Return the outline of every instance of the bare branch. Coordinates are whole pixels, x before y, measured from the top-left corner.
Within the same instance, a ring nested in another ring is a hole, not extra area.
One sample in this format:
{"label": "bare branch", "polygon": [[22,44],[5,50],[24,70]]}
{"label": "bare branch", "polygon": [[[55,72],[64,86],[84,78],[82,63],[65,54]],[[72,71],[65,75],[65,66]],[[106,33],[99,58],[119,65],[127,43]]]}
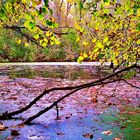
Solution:
{"label": "bare branch", "polygon": [[123,81],[134,88],[140,89],[140,87],[134,85],[128,82],[127,80],[123,79],[122,78]]}
{"label": "bare branch", "polygon": [[5,25],[5,27],[3,28],[10,29],[19,33],[26,38],[32,42],[36,44],[36,45],[41,47],[41,45],[32,37],[26,34],[21,31],[21,28],[25,28],[25,27],[11,26]]}
{"label": "bare branch", "polygon": [[[43,110],[42,110],[33,116],[27,119],[24,123],[26,124],[30,124],[31,120],[32,121],[43,114],[51,109],[64,99],[67,97],[68,97],[79,90],[83,89],[83,87],[80,87],[67,94],[63,96],[54,102],[48,107]],[[118,81],[118,79],[116,80],[109,81],[107,82],[103,82],[104,85],[105,84],[111,83],[117,81]],[[94,86],[101,85],[102,83],[95,83]]]}

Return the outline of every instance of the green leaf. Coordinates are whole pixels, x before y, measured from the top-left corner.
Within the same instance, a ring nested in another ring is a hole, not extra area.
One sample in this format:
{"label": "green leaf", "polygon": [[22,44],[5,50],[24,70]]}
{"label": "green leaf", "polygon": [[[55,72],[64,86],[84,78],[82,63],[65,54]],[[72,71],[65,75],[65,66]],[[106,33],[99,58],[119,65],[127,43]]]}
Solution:
{"label": "green leaf", "polygon": [[104,55],[105,54],[99,53],[98,56],[99,59],[102,59]]}
{"label": "green leaf", "polygon": [[45,9],[43,6],[42,11],[43,13],[47,13],[46,7]]}
{"label": "green leaf", "polygon": [[136,72],[135,70],[131,70],[131,71],[126,72],[126,74],[122,77],[126,79],[131,79],[133,77],[135,77],[133,76],[137,73]]}
{"label": "green leaf", "polygon": [[105,2],[109,3],[111,1],[109,0],[102,0]]}
{"label": "green leaf", "polygon": [[53,15],[53,9],[49,9],[50,14]]}
{"label": "green leaf", "polygon": [[45,6],[48,7],[49,7],[49,3],[48,5],[49,0],[44,0]]}
{"label": "green leaf", "polygon": [[140,23],[138,23],[136,27],[136,30],[139,31],[140,31]]}
{"label": "green leaf", "polygon": [[1,9],[0,12],[0,19],[5,20],[6,18],[6,17],[5,13],[3,9]]}
{"label": "green leaf", "polygon": [[36,25],[32,22],[29,22],[29,28],[33,30],[34,30],[35,26]]}
{"label": "green leaf", "polygon": [[46,23],[48,26],[52,26],[52,24],[53,24],[51,20],[47,20]]}
{"label": "green leaf", "polygon": [[43,14],[39,14],[38,16],[39,20],[43,20],[44,19],[44,15]]}
{"label": "green leaf", "polygon": [[53,23],[53,27],[56,28],[58,27],[58,24],[57,23]]}
{"label": "green leaf", "polygon": [[84,9],[83,8],[83,4],[82,1],[80,1],[79,6],[80,10]]}

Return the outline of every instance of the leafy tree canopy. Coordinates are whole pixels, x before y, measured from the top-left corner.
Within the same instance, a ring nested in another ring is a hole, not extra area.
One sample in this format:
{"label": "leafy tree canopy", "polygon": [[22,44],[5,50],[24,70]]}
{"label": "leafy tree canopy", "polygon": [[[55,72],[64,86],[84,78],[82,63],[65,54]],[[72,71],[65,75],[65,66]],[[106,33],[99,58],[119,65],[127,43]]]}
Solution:
{"label": "leafy tree canopy", "polygon": [[[60,4],[58,11],[63,12],[67,14],[71,14],[73,21],[72,28],[76,31],[77,37],[76,42],[80,44],[81,48],[81,52],[77,62],[81,62],[86,59],[94,61],[98,60],[103,63],[104,61],[112,62],[116,65],[123,64],[129,65],[135,63],[139,61],[140,53],[140,0],[125,0],[121,1],[117,0],[68,0],[64,1],[62,0],[50,1],[54,3],[52,3],[48,0],[40,1],[42,0],[30,0],[32,1],[24,0],[2,0],[0,7],[0,26],[6,28],[19,32],[22,36],[16,40],[18,44],[22,43],[22,37],[26,38],[26,42],[23,46],[28,47],[32,41],[40,47],[48,47],[61,44],[60,43],[58,36],[54,31],[60,27],[60,22],[56,23],[53,13],[56,9],[51,8],[51,5],[57,4],[55,2]],[[63,4],[67,5],[67,9],[63,10],[61,9]],[[58,15],[58,16],[62,16],[62,13]],[[66,20],[69,18],[67,16]]]}

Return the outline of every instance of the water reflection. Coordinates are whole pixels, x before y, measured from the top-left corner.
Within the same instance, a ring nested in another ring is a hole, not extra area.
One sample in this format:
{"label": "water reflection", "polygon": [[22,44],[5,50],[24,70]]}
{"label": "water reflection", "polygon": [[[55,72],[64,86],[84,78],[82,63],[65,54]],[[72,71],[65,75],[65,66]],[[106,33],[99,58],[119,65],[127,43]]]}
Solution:
{"label": "water reflection", "polygon": [[106,72],[101,72],[101,68],[100,67],[90,66],[86,67],[82,66],[10,66],[8,67],[0,67],[0,76],[4,76],[6,75],[10,77],[11,78],[34,78],[40,76],[38,77],[51,78],[63,78],[73,80],[79,78],[84,79],[88,79],[99,78],[101,75],[102,74]]}

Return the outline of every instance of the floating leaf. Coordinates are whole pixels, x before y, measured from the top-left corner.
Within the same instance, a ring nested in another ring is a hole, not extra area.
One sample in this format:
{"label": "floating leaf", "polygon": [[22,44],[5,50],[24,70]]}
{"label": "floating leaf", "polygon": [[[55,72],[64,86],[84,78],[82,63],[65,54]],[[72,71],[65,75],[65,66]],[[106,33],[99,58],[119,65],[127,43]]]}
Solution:
{"label": "floating leaf", "polygon": [[108,135],[112,135],[113,134],[111,130],[106,130],[108,131],[103,131],[102,134]]}
{"label": "floating leaf", "polygon": [[8,127],[3,126],[5,125],[0,124],[0,131],[5,131]]}
{"label": "floating leaf", "polygon": [[89,133],[81,135],[83,136],[83,137],[92,139],[93,138],[93,134],[87,134]]}
{"label": "floating leaf", "polygon": [[57,135],[65,135],[65,133],[61,132],[57,132]]}
{"label": "floating leaf", "polygon": [[11,134],[12,136],[16,136],[20,135],[18,131],[16,130],[11,130]]}

